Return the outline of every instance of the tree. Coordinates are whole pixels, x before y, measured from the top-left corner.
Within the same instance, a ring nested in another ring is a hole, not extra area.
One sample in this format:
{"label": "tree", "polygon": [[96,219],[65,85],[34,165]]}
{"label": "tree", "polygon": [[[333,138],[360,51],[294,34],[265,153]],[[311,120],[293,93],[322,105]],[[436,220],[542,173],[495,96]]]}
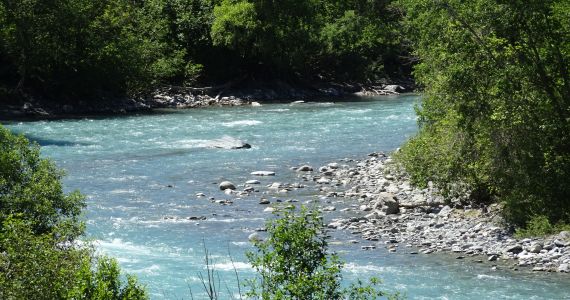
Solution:
{"label": "tree", "polygon": [[406,8],[406,19],[417,55],[421,61],[414,73],[426,89],[419,113],[420,121],[420,133],[403,148],[401,158],[415,181],[423,185],[431,179],[446,191],[458,181],[468,184],[473,201],[498,201],[505,204],[507,219],[521,226],[537,215],[543,215],[553,222],[570,222],[570,185],[567,179],[570,172],[570,81],[568,70],[570,59],[570,35],[568,3],[562,0],[527,1],[478,0],[469,2],[454,0],[401,0],[401,4]]}
{"label": "tree", "polygon": [[78,242],[84,231],[84,225],[80,217],[85,204],[83,196],[77,192],[67,193],[62,192],[61,178],[64,174],[49,160],[40,158],[39,147],[30,143],[22,136],[15,136],[0,125],[0,299],[147,299],[145,288],[138,284],[135,278],[128,276],[126,284],[121,280],[118,265],[112,260],[96,257],[88,246]]}

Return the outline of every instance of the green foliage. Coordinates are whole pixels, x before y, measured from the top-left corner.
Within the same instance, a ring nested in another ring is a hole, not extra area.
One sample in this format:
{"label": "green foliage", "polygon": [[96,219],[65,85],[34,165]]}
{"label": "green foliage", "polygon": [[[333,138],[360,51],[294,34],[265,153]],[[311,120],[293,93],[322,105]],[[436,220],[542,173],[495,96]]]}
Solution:
{"label": "green foliage", "polygon": [[505,203],[507,219],[519,225],[525,225],[533,215],[545,215],[551,222],[570,221],[570,185],[567,180],[570,170],[570,77],[567,69],[570,61],[570,43],[567,1],[514,1],[480,0],[467,2],[455,0],[403,0],[399,3],[406,8],[406,22],[409,36],[421,61],[415,71],[416,77],[426,88],[419,114],[421,131],[419,136],[413,139],[404,147],[401,158],[415,182],[424,183],[431,179],[439,186],[444,188],[454,182],[461,182],[471,186],[472,198],[482,201],[495,200]]}
{"label": "green foliage", "polygon": [[341,271],[343,264],[337,255],[329,252],[326,232],[321,217],[317,211],[311,211],[304,207],[296,214],[292,209],[284,211],[280,217],[267,223],[267,239],[255,243],[256,251],[247,253],[247,257],[258,274],[259,278],[248,282],[251,289],[246,295],[258,299],[347,299],[376,299],[382,296],[397,297],[375,289],[379,281],[375,279],[371,279],[371,285],[363,285],[361,281],[345,289],[341,288]]}
{"label": "green foliage", "polygon": [[516,238],[539,237],[552,234],[560,233],[558,232],[562,231],[570,231],[570,224],[564,224],[560,223],[552,225],[549,220],[546,216],[539,215],[532,217],[525,228],[518,228],[515,234]]}
{"label": "green foliage", "polygon": [[72,240],[83,233],[83,224],[78,220],[84,205],[84,197],[77,192],[67,194],[63,192],[61,182],[63,172],[48,160],[40,158],[39,146],[30,143],[25,137],[12,135],[8,130],[0,126],[0,224],[12,216],[18,214],[18,218],[29,222],[32,227],[33,233],[38,235],[55,232],[62,238]]}
{"label": "green foliage", "polygon": [[133,277],[129,277],[126,283],[122,283],[118,266],[115,261],[94,256],[91,249],[76,240],[83,234],[84,225],[80,218],[81,212],[85,205],[83,196],[76,192],[67,194],[62,191],[61,180],[63,173],[49,160],[40,158],[38,145],[31,144],[22,136],[14,136],[0,125],[0,299],[147,299],[144,287],[140,286]]}
{"label": "green foliage", "polygon": [[215,45],[226,46],[239,52],[245,59],[248,68],[259,71],[271,72],[280,76],[295,74],[303,76],[313,76],[318,75],[330,78],[352,79],[373,78],[377,76],[386,76],[384,66],[388,59],[396,59],[392,52],[404,52],[395,33],[397,20],[395,11],[389,9],[389,1],[316,1],[312,0],[294,1],[276,1],[272,2],[252,0],[243,0],[239,1],[225,0],[214,8],[214,21],[212,27],[212,37]]}
{"label": "green foliage", "polygon": [[38,234],[34,232],[32,222],[23,220],[17,216],[10,216],[3,220],[0,230],[0,248],[3,252],[0,256],[0,299],[66,299],[69,288],[79,285],[78,273],[84,263],[85,253],[81,250],[68,249],[55,238],[53,234]]}
{"label": "green foliage", "polygon": [[32,91],[59,101],[72,99],[132,95],[150,90],[160,84],[196,84],[197,79],[213,81],[227,80],[245,73],[254,76],[266,76],[288,79],[365,80],[388,76],[403,76],[406,68],[400,58],[407,51],[401,42],[398,11],[390,6],[392,0],[344,0],[340,1],[292,0],[272,1],[250,0],[158,0],[139,1],[119,0],[54,0],[50,1],[30,0],[0,0],[0,93],[5,97]]}

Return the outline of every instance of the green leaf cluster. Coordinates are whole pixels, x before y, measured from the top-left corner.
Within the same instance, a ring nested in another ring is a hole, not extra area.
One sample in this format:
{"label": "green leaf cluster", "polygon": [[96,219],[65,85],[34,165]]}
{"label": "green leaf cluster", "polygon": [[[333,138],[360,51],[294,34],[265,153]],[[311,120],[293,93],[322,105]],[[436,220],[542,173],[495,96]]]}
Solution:
{"label": "green leaf cluster", "polygon": [[450,190],[455,181],[468,185],[473,201],[496,201],[504,203],[507,220],[523,226],[534,216],[545,216],[553,223],[570,221],[570,95],[570,34],[568,0],[530,1],[477,0],[473,1],[447,0],[400,0],[400,4],[405,8],[408,36],[420,61],[415,70],[415,76],[425,87],[422,104],[418,109],[420,121],[420,134],[404,146],[400,158],[416,182],[422,184],[432,181],[444,190]]}

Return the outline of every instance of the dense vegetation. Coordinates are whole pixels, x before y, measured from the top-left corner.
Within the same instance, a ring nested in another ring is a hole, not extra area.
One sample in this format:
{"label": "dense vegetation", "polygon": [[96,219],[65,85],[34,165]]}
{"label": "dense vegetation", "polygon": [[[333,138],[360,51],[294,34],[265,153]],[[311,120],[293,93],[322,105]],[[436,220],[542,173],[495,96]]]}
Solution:
{"label": "dense vegetation", "polygon": [[420,59],[414,75],[425,87],[425,94],[419,112],[421,132],[404,147],[401,157],[407,169],[418,184],[425,185],[430,179],[451,195],[463,186],[470,190],[472,199],[477,202],[499,201],[505,205],[508,220],[519,225],[529,224],[537,227],[554,229],[557,222],[570,222],[570,89],[570,2],[565,0],[515,1],[489,0],[462,1],[456,0],[401,0],[406,9],[406,20],[415,52]]}
{"label": "dense vegetation", "polygon": [[78,238],[83,235],[84,225],[79,216],[85,204],[82,196],[77,192],[67,194],[63,192],[60,180],[63,174],[51,162],[39,157],[39,146],[31,145],[23,136],[14,136],[0,125],[0,299],[147,299],[146,292],[137,282],[134,277],[128,277],[127,282],[122,282],[119,268],[116,262],[110,259],[95,257],[91,249],[78,243]]}
{"label": "dense vegetation", "polygon": [[257,79],[276,78],[289,81],[310,80],[364,80],[390,76],[400,76],[408,70],[400,63],[399,55],[403,52],[399,37],[397,12],[389,6],[391,0],[353,0],[333,1],[299,0],[266,1],[258,0],[150,0],[140,1],[118,0],[0,0],[0,94],[18,95],[30,92],[58,100],[88,99],[140,93],[164,83],[179,85],[228,81],[245,75]]}

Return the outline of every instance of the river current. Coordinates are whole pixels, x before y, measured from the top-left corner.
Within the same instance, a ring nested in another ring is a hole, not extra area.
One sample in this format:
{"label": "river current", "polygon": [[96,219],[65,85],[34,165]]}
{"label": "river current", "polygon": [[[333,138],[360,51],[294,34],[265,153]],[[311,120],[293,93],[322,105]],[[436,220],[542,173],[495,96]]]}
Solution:
{"label": "river current", "polygon": [[[123,270],[137,275],[140,281],[146,284],[153,299],[190,299],[190,289],[195,299],[205,298],[198,274],[204,271],[204,245],[208,250],[221,280],[221,292],[229,299],[227,292],[236,293],[234,267],[242,281],[253,274],[243,253],[251,248],[248,237],[272,215],[263,211],[264,206],[258,204],[261,195],[239,198],[226,195],[218,189],[218,183],[227,180],[242,186],[249,179],[258,179],[265,185],[275,182],[299,182],[298,176],[290,167],[308,164],[315,167],[341,159],[359,159],[374,151],[393,151],[418,131],[414,107],[418,102],[418,96],[408,95],[395,97],[381,97],[301,104],[277,103],[265,104],[261,107],[223,107],[183,110],[166,110],[148,114],[63,120],[6,123],[12,131],[23,134],[42,145],[42,156],[49,157],[68,173],[64,181],[66,191],[78,189],[87,196],[86,217],[88,236],[100,252],[117,258]],[[506,268],[492,270],[490,264],[478,264],[468,260],[457,260],[451,255],[409,255],[405,249],[391,254],[382,247],[382,240],[376,250],[364,251],[359,248],[368,243],[352,244],[345,242],[359,237],[343,232],[334,232],[332,246],[346,263],[344,277],[346,282],[373,276],[381,278],[386,289],[401,292],[411,299],[570,299],[570,277],[561,275],[511,271]],[[307,189],[291,194],[264,194],[268,199],[295,199],[301,203],[319,198],[315,189]],[[212,142],[225,137],[237,138],[252,145],[251,149],[228,150],[212,148]],[[250,173],[259,170],[276,171],[276,177],[253,178]],[[233,205],[221,205],[210,201],[209,197],[232,200]],[[189,217],[205,217],[205,220],[190,220]],[[324,215],[329,219],[340,212]],[[207,197],[196,197],[196,193],[204,193]]]}

